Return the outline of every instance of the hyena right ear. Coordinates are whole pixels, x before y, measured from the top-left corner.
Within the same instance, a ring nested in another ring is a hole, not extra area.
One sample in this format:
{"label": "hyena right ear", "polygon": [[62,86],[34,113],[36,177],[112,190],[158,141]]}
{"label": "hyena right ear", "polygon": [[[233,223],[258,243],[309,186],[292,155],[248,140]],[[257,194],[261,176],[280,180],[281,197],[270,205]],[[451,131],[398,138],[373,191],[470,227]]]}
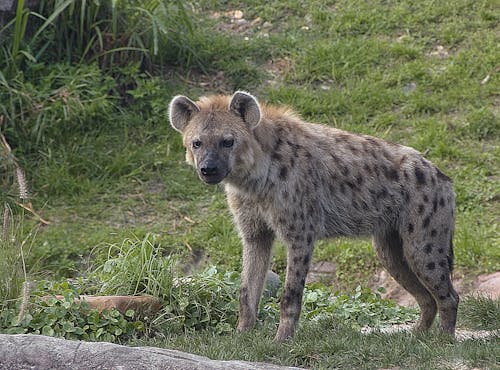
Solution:
{"label": "hyena right ear", "polygon": [[252,129],[257,126],[260,122],[262,115],[261,108],[256,98],[250,94],[246,92],[240,91],[236,91],[232,97],[229,105],[229,109],[236,114],[240,116],[247,125]]}
{"label": "hyena right ear", "polygon": [[193,114],[194,114],[200,111],[199,107],[193,101],[188,98],[184,96],[178,95],[173,98],[169,105],[169,119],[171,124],[174,129],[182,133],[187,124],[191,118]]}

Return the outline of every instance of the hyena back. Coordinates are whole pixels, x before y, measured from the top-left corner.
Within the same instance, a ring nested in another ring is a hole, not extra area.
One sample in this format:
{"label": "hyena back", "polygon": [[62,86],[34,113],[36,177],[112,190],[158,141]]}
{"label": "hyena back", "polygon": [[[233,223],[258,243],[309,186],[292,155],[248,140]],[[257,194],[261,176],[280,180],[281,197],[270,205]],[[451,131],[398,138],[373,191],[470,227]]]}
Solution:
{"label": "hyena back", "polygon": [[445,333],[454,334],[459,297],[453,288],[450,276],[453,266],[454,194],[451,180],[430,162],[413,149],[368,136],[350,133],[330,127],[304,122],[287,108],[262,105],[249,93],[237,92],[232,96],[209,96],[195,102],[183,96],[176,96],[169,105],[169,117],[173,128],[182,133],[187,162],[195,167],[201,180],[209,184],[223,183],[229,204],[243,243],[243,263],[241,276],[239,330],[248,330],[254,325],[275,238],[279,238],[287,247],[287,269],[276,340],[284,340],[292,336],[299,318],[305,281],[315,240],[341,236],[372,236],[375,250],[385,268],[417,301],[422,312],[416,328],[424,331],[431,326],[438,310],[440,315],[440,327]]}

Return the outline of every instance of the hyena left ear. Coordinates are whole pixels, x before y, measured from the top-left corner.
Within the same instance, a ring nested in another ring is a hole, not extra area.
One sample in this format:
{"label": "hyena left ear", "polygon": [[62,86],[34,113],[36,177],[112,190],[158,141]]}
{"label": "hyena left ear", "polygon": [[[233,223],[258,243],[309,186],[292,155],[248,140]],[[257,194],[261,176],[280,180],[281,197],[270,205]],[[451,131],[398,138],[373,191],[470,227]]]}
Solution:
{"label": "hyena left ear", "polygon": [[229,105],[229,109],[241,117],[248,126],[252,129],[258,125],[261,119],[262,115],[260,106],[258,102],[255,97],[248,93],[241,91],[236,91],[232,97]]}
{"label": "hyena left ear", "polygon": [[169,119],[171,124],[174,129],[182,133],[192,116],[200,110],[198,106],[193,101],[188,98],[184,96],[178,95],[173,98],[169,105],[169,111],[168,109]]}

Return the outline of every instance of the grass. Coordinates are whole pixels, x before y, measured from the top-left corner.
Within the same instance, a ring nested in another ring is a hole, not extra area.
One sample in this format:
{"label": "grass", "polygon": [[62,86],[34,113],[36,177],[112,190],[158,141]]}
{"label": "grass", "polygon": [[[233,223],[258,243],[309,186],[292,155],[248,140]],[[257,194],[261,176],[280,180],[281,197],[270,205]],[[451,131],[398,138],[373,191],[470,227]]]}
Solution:
{"label": "grass", "polygon": [[[77,261],[101,242],[115,242],[136,233],[143,236],[146,231],[158,233],[173,250],[201,250],[213,262],[233,269],[238,266],[240,247],[220,190],[201,185],[184,162],[180,139],[168,126],[165,115],[168,97],[180,92],[193,97],[216,90],[230,91],[234,88],[249,89],[263,99],[292,106],[306,119],[333,125],[347,130],[374,135],[417,148],[454,179],[458,208],[455,244],[457,269],[465,274],[495,271],[500,268],[498,230],[498,172],[500,155],[498,141],[500,130],[495,92],[497,88],[494,32],[496,16],[489,1],[406,4],[381,2],[373,5],[364,4],[315,2],[305,7],[297,3],[257,2],[241,7],[249,21],[261,16],[261,22],[249,30],[232,29],[216,33],[198,33],[193,41],[206,63],[208,76],[223,71],[222,83],[208,86],[199,70],[182,71],[165,81],[142,74],[135,68],[122,69],[119,83],[105,86],[118,92],[122,83],[128,86],[128,106],[119,107],[116,100],[107,98],[105,107],[82,115],[72,107],[73,116],[79,115],[79,126],[51,136],[53,142],[43,146],[31,160],[34,189],[39,189],[38,203],[48,217],[57,221],[39,236],[42,247],[33,255],[44,267],[44,261],[61,267],[54,272],[61,277],[77,268]],[[320,243],[315,255],[316,260],[332,260],[338,264],[341,284],[359,270],[367,272],[361,281],[378,267],[368,241],[341,240]],[[202,3],[199,30],[232,23],[227,17],[209,19],[208,15],[223,10],[210,3]],[[290,65],[272,84],[267,83],[266,62],[285,58]],[[277,249],[275,267],[281,272],[284,266],[284,251]],[[105,78],[89,72],[100,98],[99,80],[110,82]],[[262,27],[265,21],[271,24],[269,31]],[[73,74],[66,66],[62,75]]]}
{"label": "grass", "polygon": [[[303,321],[294,340],[281,344],[273,342],[274,328],[260,328],[244,334],[235,334],[217,335],[207,332],[189,333],[183,336],[165,334],[165,339],[144,340],[135,341],[133,345],[151,345],[187,351],[214,359],[229,360],[234,359],[250,361],[268,362],[281,365],[305,367],[315,369],[340,368],[353,369],[408,368],[427,369],[464,367],[465,368],[495,368],[498,364],[498,349],[499,339],[498,335],[487,339],[467,339],[457,342],[434,331],[426,334],[416,334],[406,331],[389,334],[376,331],[369,334],[365,334],[335,318],[329,318],[316,321]],[[482,321],[488,328],[498,330],[498,305],[489,301],[477,301],[469,300],[462,305],[460,316],[474,327],[486,327],[477,324]],[[489,315],[484,318],[473,313],[488,311]],[[495,305],[494,309],[489,311]]]}
{"label": "grass", "polygon": [[[100,44],[91,53],[82,38],[76,51],[61,43],[61,48],[34,50],[18,23],[14,50],[5,46],[2,56],[19,55],[11,64],[0,58],[0,64],[9,70],[9,75],[0,74],[0,125],[31,185],[34,208],[52,223],[39,227],[36,217],[25,219],[23,241],[33,229],[38,230],[25,261],[30,275],[58,280],[87,274],[108,257],[109,244],[119,245],[133,236],[140,240],[151,234],[164,251],[199,269],[214,263],[221,270],[240,271],[241,249],[221,188],[203,185],[185,162],[180,137],[168,125],[166,114],[169,98],[179,93],[195,98],[204,94],[245,89],[267,102],[290,105],[305,119],[383,138],[417,148],[454,179],[457,202],[457,221],[455,238],[456,274],[472,281],[479,274],[500,270],[499,208],[500,124],[498,117],[498,13],[492,0],[400,1],[269,1],[199,2],[194,13],[174,2],[138,16],[154,35],[141,34],[129,44],[114,43],[109,48],[129,46],[145,48],[140,56],[129,49],[105,55]],[[283,346],[270,342],[274,328],[262,328],[247,335],[215,336],[207,332],[196,332],[147,343],[192,350],[212,357],[247,359],[321,368],[442,367],[495,367],[497,339],[468,341],[452,344],[435,335],[379,334],[363,335],[339,321],[317,323],[304,321],[298,337]],[[319,242],[313,261],[327,260],[337,264],[337,287],[347,291],[367,282],[379,266],[368,240],[341,240]],[[459,325],[497,330],[498,303],[464,302]],[[278,244],[271,268],[283,276],[286,260],[284,247]],[[39,45],[58,43],[53,24],[42,23],[48,32],[37,35]],[[71,20],[77,13],[58,20],[69,36],[78,37]],[[232,21],[227,10],[242,10],[247,23]],[[89,37],[95,35],[97,24],[88,23]],[[1,175],[2,192],[11,180]],[[116,13],[103,26],[112,27]],[[6,29],[1,29],[0,38],[5,41]],[[124,32],[123,25],[117,25],[117,32]],[[77,63],[93,59],[95,63]]]}

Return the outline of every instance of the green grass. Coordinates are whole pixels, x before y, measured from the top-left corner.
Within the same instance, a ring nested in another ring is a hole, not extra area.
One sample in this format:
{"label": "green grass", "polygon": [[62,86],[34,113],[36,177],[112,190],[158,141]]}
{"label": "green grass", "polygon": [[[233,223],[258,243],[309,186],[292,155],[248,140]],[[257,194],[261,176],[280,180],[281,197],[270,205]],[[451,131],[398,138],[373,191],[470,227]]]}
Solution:
{"label": "green grass", "polygon": [[[260,18],[271,23],[267,38],[257,26],[247,31],[201,32],[218,24],[230,24],[227,18],[207,19],[215,4],[203,4],[198,31],[192,42],[204,64],[209,77],[222,70],[225,78],[216,90],[231,91],[235,88],[249,89],[264,100],[292,106],[306,119],[380,137],[414,147],[421,151],[454,179],[457,198],[456,262],[458,271],[478,273],[499,270],[498,207],[500,152],[498,142],[500,131],[497,103],[498,77],[495,73],[495,14],[490,1],[426,2],[411,5],[398,2],[363,3],[339,2],[332,4],[316,1],[305,7],[298,3],[256,2],[251,6],[241,4],[246,19]],[[47,267],[61,277],[78,268],[79,258],[101,243],[119,241],[133,234],[143,235],[148,231],[159,234],[164,243],[176,251],[193,249],[204,253],[214,263],[234,269],[239,265],[239,243],[220,190],[200,184],[193,172],[184,162],[180,139],[167,125],[166,106],[170,96],[180,92],[193,97],[213,91],[196,85],[204,76],[199,70],[177,70],[181,75],[164,81],[139,72],[136,67],[122,69],[114,83],[92,70],[55,67],[64,75],[53,82],[41,79],[40,101],[58,86],[69,86],[75,98],[64,105],[62,101],[47,106],[48,118],[67,108],[73,114],[58,127],[47,126],[49,142],[26,160],[36,192],[35,202],[54,223],[41,232],[33,255],[41,269]],[[340,240],[320,243],[314,258],[335,261],[339,266],[340,281],[350,281],[353,275],[363,282],[377,266],[369,241]],[[287,57],[291,66],[275,84],[267,85],[265,62]],[[129,86],[127,105],[121,106],[114,96],[106,99],[98,82],[104,80],[107,89],[121,91],[123,85]],[[277,248],[274,266],[281,272],[284,267],[284,251]],[[81,102],[82,96],[94,101],[93,94],[108,105],[89,105]],[[77,124],[68,125],[72,117],[78,117]],[[81,103],[83,114],[72,105]],[[436,54],[441,45],[446,54]],[[480,83],[489,74],[488,82]]]}
{"label": "green grass", "polygon": [[[317,321],[303,320],[294,339],[283,344],[272,341],[274,328],[265,327],[241,334],[216,335],[208,332],[188,333],[183,336],[165,334],[165,339],[143,340],[134,342],[135,345],[151,345],[188,351],[215,359],[228,360],[234,359],[252,361],[263,361],[281,365],[296,366],[316,369],[339,368],[353,369],[406,368],[426,369],[445,368],[454,368],[459,365],[468,368],[496,368],[498,364],[498,347],[500,340],[498,334],[486,339],[467,339],[459,341],[453,341],[434,330],[426,334],[415,334],[411,332],[399,332],[388,334],[376,331],[369,334],[364,334],[334,317]],[[498,318],[499,310],[498,303],[486,300],[468,300],[462,305],[461,312],[462,321],[468,323],[469,327],[498,330]],[[489,312],[487,316],[477,315],[477,313]]]}

